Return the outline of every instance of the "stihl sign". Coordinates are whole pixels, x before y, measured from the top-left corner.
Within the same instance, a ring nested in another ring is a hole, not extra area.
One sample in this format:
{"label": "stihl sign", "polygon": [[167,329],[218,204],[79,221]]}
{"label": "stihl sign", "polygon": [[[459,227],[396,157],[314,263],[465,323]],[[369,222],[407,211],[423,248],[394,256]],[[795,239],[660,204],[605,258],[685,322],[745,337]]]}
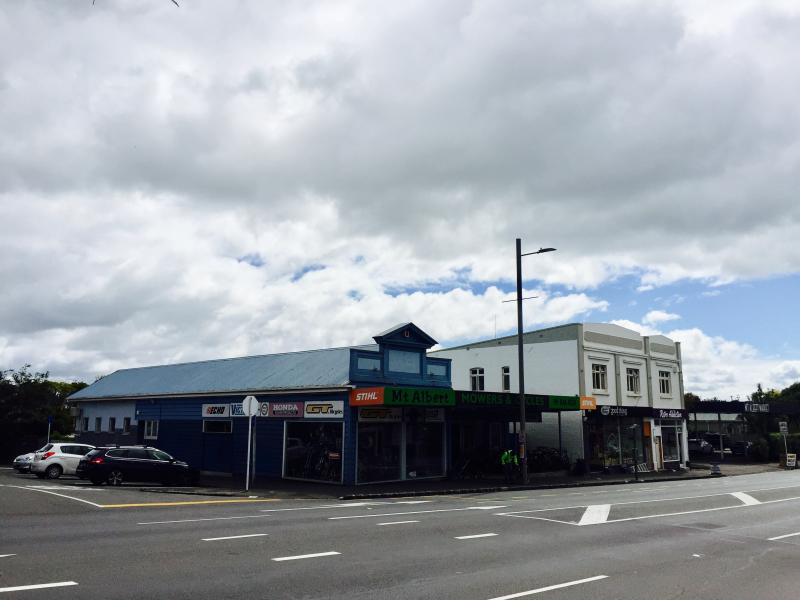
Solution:
{"label": "stihl sign", "polygon": [[378,388],[370,388],[352,389],[350,397],[350,406],[374,406],[384,404],[384,387]]}

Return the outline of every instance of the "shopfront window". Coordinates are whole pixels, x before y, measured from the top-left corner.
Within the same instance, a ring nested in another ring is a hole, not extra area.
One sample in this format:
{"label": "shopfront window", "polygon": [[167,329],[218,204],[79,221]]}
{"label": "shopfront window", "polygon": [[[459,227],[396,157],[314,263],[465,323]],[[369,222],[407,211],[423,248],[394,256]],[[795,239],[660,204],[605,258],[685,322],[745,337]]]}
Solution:
{"label": "shopfront window", "polygon": [[284,473],[286,477],[340,483],[342,471],[342,449],[343,423],[286,422],[285,451],[285,462]]}
{"label": "shopfront window", "polygon": [[406,476],[410,479],[444,475],[443,455],[444,451],[444,423],[407,423],[406,428]]}
{"label": "shopfront window", "polygon": [[663,454],[665,462],[674,461],[680,461],[681,457],[682,425],[680,421],[666,420],[661,420],[661,427]]}
{"label": "shopfront window", "polygon": [[402,422],[359,422],[358,427],[358,483],[398,480],[401,478]]}
{"label": "shopfront window", "polygon": [[644,448],[642,429],[642,419],[636,418],[620,418],[620,432],[622,459],[623,464],[629,465],[645,463]]}

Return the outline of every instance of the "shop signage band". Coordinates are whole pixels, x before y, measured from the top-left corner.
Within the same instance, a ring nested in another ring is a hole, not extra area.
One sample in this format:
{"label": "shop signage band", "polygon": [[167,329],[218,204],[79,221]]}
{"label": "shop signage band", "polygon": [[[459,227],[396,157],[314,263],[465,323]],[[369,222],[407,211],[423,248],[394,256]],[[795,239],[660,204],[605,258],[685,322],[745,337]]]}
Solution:
{"label": "shop signage band", "polygon": [[455,393],[451,389],[425,388],[378,387],[380,388],[364,388],[352,390],[350,396],[350,406],[413,406],[428,407],[451,406],[455,405]]}
{"label": "shop signage band", "polygon": [[202,413],[201,413],[204,418],[227,418],[230,414],[230,404],[202,404]]}
{"label": "shop signage band", "polygon": [[340,400],[336,401],[312,402],[305,402],[305,418],[314,419],[328,419],[333,418],[342,419],[344,410],[344,402]]}
{"label": "shop signage band", "polygon": [[644,407],[618,406],[616,405],[602,405],[597,407],[596,413],[604,417],[651,417],[659,419],[682,419],[686,418],[686,411],[682,409],[667,409]]}
{"label": "shop signage band", "polygon": [[[300,402],[296,401],[278,402],[259,402],[256,417],[281,418],[333,419],[343,419],[344,407],[344,400],[334,401],[316,401]],[[242,403],[232,403],[228,404],[203,404],[201,414],[202,418],[220,418],[241,417],[245,416]]]}

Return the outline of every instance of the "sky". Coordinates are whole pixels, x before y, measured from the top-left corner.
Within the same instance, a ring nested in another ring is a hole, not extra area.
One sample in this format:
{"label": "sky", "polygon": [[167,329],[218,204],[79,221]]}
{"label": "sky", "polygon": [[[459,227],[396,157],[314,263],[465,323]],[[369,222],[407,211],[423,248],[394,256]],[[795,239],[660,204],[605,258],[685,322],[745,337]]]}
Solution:
{"label": "sky", "polygon": [[120,368],[357,344],[400,322],[413,321],[445,346],[515,333],[514,284],[514,242],[521,237],[525,252],[552,246],[558,251],[524,259],[525,325],[528,330],[570,322],[610,322],[681,341],[686,390],[704,397],[745,397],[758,385],[780,389],[800,379],[800,243],[800,85],[795,61],[800,52],[800,5],[793,1],[461,0],[385,2],[310,0],[300,2],[169,0],[27,1],[0,4],[0,370],[30,365],[58,379],[90,381]]}

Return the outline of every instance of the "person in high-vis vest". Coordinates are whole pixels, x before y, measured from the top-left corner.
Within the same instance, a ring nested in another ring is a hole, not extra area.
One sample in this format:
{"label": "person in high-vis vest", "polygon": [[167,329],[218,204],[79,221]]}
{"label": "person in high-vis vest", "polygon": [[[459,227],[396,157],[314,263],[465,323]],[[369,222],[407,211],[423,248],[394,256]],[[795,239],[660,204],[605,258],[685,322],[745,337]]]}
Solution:
{"label": "person in high-vis vest", "polygon": [[505,481],[506,484],[513,483],[514,479],[515,470],[519,463],[517,455],[512,450],[508,449],[501,454],[501,463],[503,470]]}

